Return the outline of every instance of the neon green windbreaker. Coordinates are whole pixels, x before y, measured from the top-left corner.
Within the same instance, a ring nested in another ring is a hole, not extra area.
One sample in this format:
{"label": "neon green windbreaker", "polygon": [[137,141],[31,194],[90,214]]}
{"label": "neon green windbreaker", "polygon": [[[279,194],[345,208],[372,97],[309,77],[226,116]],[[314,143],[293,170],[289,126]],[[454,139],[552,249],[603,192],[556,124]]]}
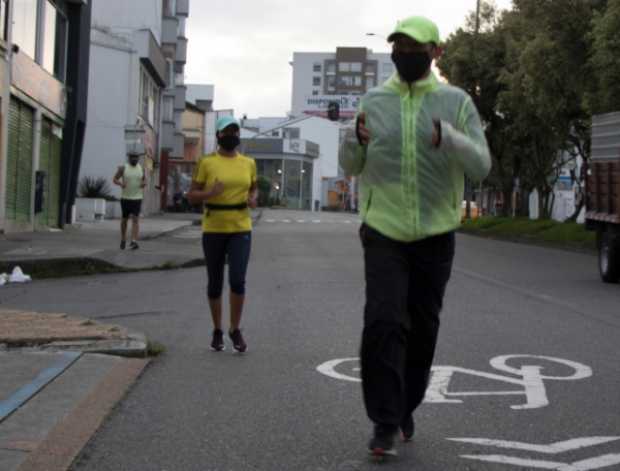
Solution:
{"label": "neon green windbreaker", "polygon": [[[354,126],[347,128],[340,153],[340,164],[347,175],[359,175],[359,206],[362,219],[368,225],[388,237],[399,241],[410,242],[456,229],[460,224],[465,174],[476,182],[484,179],[490,171],[491,161],[487,143],[478,113],[469,95],[459,88],[440,83],[434,74],[409,86],[395,74],[381,86],[370,90],[361,100],[359,110],[366,113],[366,126],[370,132],[370,142],[366,147],[358,144]],[[432,144],[433,120],[441,120],[441,146],[435,149]]]}

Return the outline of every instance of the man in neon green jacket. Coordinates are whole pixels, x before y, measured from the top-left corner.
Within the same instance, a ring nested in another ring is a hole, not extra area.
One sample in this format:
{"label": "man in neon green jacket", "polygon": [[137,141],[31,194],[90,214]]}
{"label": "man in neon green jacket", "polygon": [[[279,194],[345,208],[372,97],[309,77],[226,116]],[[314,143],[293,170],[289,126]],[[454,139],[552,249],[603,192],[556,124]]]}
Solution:
{"label": "man in neon green jacket", "polygon": [[406,442],[414,433],[413,411],[422,402],[427,385],[435,349],[445,288],[450,276],[454,251],[454,232],[460,223],[465,174],[474,181],[484,179],[490,170],[491,159],[478,113],[470,97],[460,89],[440,82],[431,71],[431,62],[441,55],[439,32],[435,24],[424,17],[411,17],[399,22],[388,40],[393,46],[392,59],[398,71],[385,84],[369,91],[362,99],[355,126],[346,131],[339,162],[348,175],[359,175],[360,211],[363,222],[360,232],[365,261],[366,295],[361,351],[363,396],[368,415],[375,425],[369,449],[372,454],[395,454],[394,439],[399,427]]}

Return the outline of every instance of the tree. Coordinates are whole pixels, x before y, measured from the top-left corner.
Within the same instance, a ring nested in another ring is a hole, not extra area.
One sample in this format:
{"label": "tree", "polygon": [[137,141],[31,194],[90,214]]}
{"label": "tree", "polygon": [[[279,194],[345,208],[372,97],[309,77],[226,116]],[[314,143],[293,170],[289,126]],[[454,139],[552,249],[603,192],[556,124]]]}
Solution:
{"label": "tree", "polygon": [[[442,74],[451,84],[461,87],[471,95],[477,107],[483,122],[493,161],[491,172],[485,182],[488,188],[504,193],[504,201],[510,201],[514,177],[514,153],[507,143],[505,116],[499,111],[497,106],[498,96],[504,87],[499,78],[504,67],[506,50],[501,27],[501,18],[492,2],[482,1],[480,10],[479,31],[476,31],[476,13],[472,12],[466,21],[465,27],[459,29],[448,38],[445,44],[445,52],[437,64]],[[510,207],[505,205],[504,211],[509,213]]]}
{"label": "tree", "polygon": [[620,111],[620,60],[617,55],[620,48],[620,0],[608,0],[605,9],[600,9],[595,12],[592,21],[592,30],[590,36],[591,51],[589,59],[589,68],[592,73],[591,78],[591,86],[586,99],[586,103],[592,114]]}

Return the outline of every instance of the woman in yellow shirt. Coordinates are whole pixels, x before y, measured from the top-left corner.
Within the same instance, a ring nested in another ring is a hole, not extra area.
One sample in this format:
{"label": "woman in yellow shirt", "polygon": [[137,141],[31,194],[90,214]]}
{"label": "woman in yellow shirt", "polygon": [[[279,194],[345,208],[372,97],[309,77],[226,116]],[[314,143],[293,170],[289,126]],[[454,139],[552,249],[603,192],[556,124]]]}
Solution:
{"label": "woman in yellow shirt", "polygon": [[252,222],[249,208],[255,208],[257,203],[256,165],[254,160],[237,152],[240,141],[240,124],[235,118],[229,116],[218,119],[216,126],[216,135],[218,142],[217,152],[202,159],[195,174],[188,197],[192,204],[204,204],[203,227],[203,247],[208,279],[207,290],[208,300],[214,326],[211,345],[213,351],[224,351],[224,343],[222,327],[222,296],[225,261],[228,257],[228,267],[230,294],[230,323],[229,336],[236,351],[242,353],[248,349],[240,329],[240,325],[245,297],[245,279],[250,255]]}

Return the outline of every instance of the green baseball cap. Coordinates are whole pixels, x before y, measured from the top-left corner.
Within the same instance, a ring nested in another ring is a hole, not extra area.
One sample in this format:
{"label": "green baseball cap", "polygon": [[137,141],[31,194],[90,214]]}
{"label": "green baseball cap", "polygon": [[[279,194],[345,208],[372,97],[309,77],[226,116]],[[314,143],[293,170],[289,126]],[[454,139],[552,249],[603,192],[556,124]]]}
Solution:
{"label": "green baseball cap", "polygon": [[414,16],[398,21],[395,29],[388,37],[388,42],[393,42],[395,39],[395,35],[402,34],[407,36],[422,44],[431,43],[440,44],[440,36],[438,28],[436,24],[427,18],[419,16]]}
{"label": "green baseball cap", "polygon": [[231,125],[236,125],[240,129],[240,125],[239,121],[232,116],[224,116],[219,118],[218,119],[216,123],[216,129],[217,131],[221,131],[227,127]]}

